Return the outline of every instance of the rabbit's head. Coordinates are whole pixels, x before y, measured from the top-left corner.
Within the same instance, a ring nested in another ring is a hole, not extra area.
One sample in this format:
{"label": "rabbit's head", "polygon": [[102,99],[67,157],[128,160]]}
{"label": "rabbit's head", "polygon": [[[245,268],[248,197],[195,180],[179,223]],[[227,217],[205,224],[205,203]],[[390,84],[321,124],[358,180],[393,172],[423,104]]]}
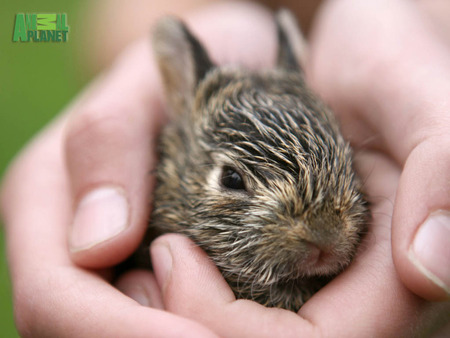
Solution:
{"label": "rabbit's head", "polygon": [[306,87],[302,71],[290,42],[291,37],[300,33],[291,31],[295,26],[285,13],[277,16],[279,51],[277,66],[269,70],[251,71],[234,67],[218,67],[213,64],[204,48],[181,21],[171,18],[163,19],[156,28],[154,35],[154,48],[164,83],[169,106],[174,118],[163,134],[161,142],[161,155],[152,221],[153,226],[165,232],[180,232],[190,237],[209,254],[239,298],[250,298],[269,306],[276,306],[295,310],[330,277],[342,270],[352,259],[366,222],[367,209],[360,188],[360,183],[352,167],[352,152],[340,133],[337,123],[327,107]]}

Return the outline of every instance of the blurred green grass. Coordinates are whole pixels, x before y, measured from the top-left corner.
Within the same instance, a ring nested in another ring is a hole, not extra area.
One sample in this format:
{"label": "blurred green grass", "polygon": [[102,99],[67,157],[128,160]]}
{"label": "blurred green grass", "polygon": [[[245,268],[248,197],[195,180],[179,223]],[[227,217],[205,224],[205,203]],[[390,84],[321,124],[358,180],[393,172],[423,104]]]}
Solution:
{"label": "blurred green grass", "polygon": [[[9,163],[25,144],[67,104],[81,88],[82,82],[76,57],[77,53],[77,40],[81,38],[81,28],[82,21],[79,17],[82,2],[78,1],[46,0],[35,1],[29,0],[23,1],[3,1],[0,5],[0,177],[3,176]],[[69,39],[66,43],[12,43],[12,37],[15,17],[15,13],[67,13],[70,28]],[[10,283],[7,269],[3,228],[0,232],[0,337],[18,337],[13,321]]]}

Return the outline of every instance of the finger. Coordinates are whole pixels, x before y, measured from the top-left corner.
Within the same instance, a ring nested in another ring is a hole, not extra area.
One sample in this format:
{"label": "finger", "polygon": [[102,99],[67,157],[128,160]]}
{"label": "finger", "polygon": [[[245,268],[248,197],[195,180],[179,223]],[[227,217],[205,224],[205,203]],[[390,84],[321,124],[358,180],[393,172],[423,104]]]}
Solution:
{"label": "finger", "polygon": [[[117,337],[170,336],[215,337],[209,330],[194,322],[154,308],[142,306],[96,276],[86,272],[67,269],[43,266],[39,272],[21,276],[25,279],[13,286],[19,289],[14,299],[16,324],[19,332],[24,336],[81,337]],[[35,281],[32,286],[29,282],[31,278]]]}
{"label": "finger", "polygon": [[[370,1],[363,4],[350,1],[330,2],[319,21],[323,23],[316,31],[316,43],[313,47],[311,75],[316,85],[340,112],[347,135],[351,134],[357,144],[364,144],[372,137],[376,139],[374,146],[382,149],[396,159],[404,168],[395,205],[392,232],[393,257],[400,276],[406,285],[417,294],[429,300],[445,300],[450,296],[450,249],[450,219],[448,215],[450,208],[449,182],[450,138],[447,132],[450,128],[450,101],[448,95],[450,91],[450,50],[434,33],[432,25],[414,3],[403,1]],[[324,50],[333,56],[333,62],[326,66]],[[334,39],[326,38],[332,34]],[[325,78],[332,73],[333,77]]]}
{"label": "finger", "polygon": [[132,270],[119,277],[119,279],[113,284],[123,293],[136,301],[141,305],[163,310],[164,307],[159,287],[154,276],[150,271],[144,270]]}
{"label": "finger", "polygon": [[115,289],[95,273],[76,268],[71,261],[67,249],[65,224],[69,221],[71,208],[70,189],[65,172],[62,157],[63,119],[44,132],[11,167],[2,188],[1,205],[5,223],[9,264],[13,286],[16,325],[23,336],[81,337],[142,336],[154,335],[159,336],[173,336],[188,335],[213,336],[208,330],[198,324],[162,311],[141,306]]}
{"label": "finger", "polygon": [[404,283],[412,290],[418,294],[430,300],[450,300],[450,157],[450,138],[441,138],[424,142],[414,149],[407,161],[403,171],[394,213],[392,234],[394,260]]}
{"label": "finger", "polygon": [[148,43],[143,42],[134,46],[119,60],[110,73],[105,76],[90,91],[88,97],[71,110],[65,142],[66,161],[74,196],[75,211],[69,243],[74,261],[78,264],[89,267],[101,267],[114,264],[122,260],[134,250],[141,239],[147,223],[149,207],[149,198],[153,183],[153,177],[150,173],[155,164],[156,135],[165,118],[159,101],[160,93],[157,71],[154,67]]}
{"label": "finger", "polygon": [[221,336],[228,337],[248,336],[271,337],[293,337],[304,336],[313,337],[316,333],[310,323],[302,319],[294,313],[286,310],[270,308],[266,308],[252,301],[244,300],[236,301],[233,293],[214,264],[208,258],[206,254],[185,237],[178,235],[171,234],[160,237],[153,243],[151,248],[152,260],[156,277],[162,291],[163,298],[166,309],[174,313],[197,321],[206,325]]}

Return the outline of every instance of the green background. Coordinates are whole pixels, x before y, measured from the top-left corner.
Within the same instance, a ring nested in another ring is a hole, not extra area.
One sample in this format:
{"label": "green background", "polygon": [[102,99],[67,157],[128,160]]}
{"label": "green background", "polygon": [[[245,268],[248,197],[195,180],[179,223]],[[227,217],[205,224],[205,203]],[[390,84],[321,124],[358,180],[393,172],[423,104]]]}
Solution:
{"label": "green background", "polygon": [[[2,1],[0,5],[0,177],[3,176],[9,163],[25,144],[73,98],[83,85],[88,75],[81,64],[77,57],[79,49],[82,45],[79,40],[83,21],[80,14],[82,2],[76,1],[46,0],[36,1],[28,0],[26,1]],[[68,43],[13,43],[12,38],[15,13],[67,13],[70,30]],[[0,337],[18,337],[13,321],[11,291],[5,255],[4,232],[1,226],[0,235]]]}

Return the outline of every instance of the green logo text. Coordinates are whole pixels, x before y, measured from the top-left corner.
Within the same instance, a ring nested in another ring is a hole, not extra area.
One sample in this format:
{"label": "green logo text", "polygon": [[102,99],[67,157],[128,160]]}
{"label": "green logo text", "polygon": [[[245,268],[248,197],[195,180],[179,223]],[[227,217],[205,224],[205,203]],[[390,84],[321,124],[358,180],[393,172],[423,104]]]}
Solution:
{"label": "green logo text", "polygon": [[36,14],[24,13],[16,14],[13,36],[13,42],[66,42],[68,38],[69,27],[67,21],[67,14],[65,13]]}

